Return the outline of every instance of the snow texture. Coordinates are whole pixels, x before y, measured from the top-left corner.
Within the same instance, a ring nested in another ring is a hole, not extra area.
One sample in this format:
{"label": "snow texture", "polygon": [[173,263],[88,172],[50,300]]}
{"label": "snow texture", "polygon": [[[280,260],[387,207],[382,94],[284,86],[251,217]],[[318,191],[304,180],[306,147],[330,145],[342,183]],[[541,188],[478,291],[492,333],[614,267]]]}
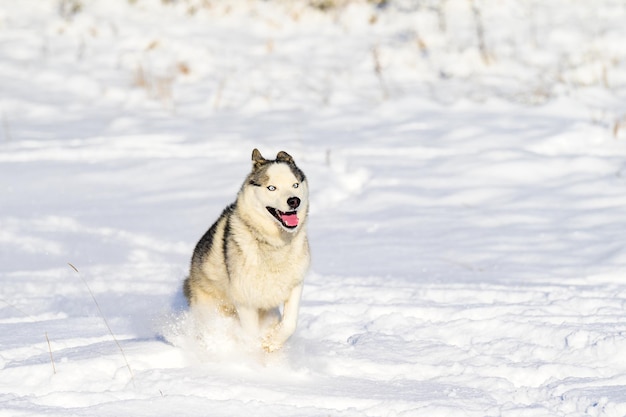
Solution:
{"label": "snow texture", "polygon": [[[626,30],[626,6],[618,0],[540,0],[340,1],[324,12],[302,1],[2,0],[0,14],[0,416],[515,416],[626,416]],[[188,313],[180,290],[195,243],[235,195],[250,167],[250,153],[256,147],[269,156],[283,149],[293,155],[311,183],[309,231],[314,263],[306,281],[297,332],[280,353],[264,354],[238,341],[236,322]]]}

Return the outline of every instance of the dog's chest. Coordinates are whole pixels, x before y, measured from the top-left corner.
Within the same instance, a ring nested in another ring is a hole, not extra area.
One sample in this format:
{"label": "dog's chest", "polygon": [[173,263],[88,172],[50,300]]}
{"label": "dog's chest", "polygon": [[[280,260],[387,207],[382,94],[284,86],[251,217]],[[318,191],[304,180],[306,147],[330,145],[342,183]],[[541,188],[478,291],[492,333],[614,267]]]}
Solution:
{"label": "dog's chest", "polygon": [[237,266],[233,265],[231,278],[234,292],[238,294],[238,298],[245,298],[250,303],[262,308],[271,308],[275,307],[284,301],[294,287],[302,282],[309,264],[308,246],[304,237],[296,239],[291,244],[279,248],[266,244],[257,242],[246,245],[248,249],[243,251],[237,261],[242,263]]}

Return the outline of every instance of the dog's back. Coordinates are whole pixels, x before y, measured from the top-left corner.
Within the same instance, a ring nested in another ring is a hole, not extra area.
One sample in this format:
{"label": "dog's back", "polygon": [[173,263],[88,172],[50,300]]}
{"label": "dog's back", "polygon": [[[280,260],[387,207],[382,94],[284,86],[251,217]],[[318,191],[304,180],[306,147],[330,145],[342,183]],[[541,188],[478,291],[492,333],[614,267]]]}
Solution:
{"label": "dog's back", "polygon": [[222,213],[218,219],[201,238],[195,246],[191,262],[190,273],[183,286],[183,291],[189,305],[209,302],[224,310],[232,309],[231,304],[225,302],[228,298],[227,289],[224,284],[229,280],[226,264],[224,257],[227,234],[227,226],[235,206],[231,204]]}
{"label": "dog's back", "polygon": [[227,226],[236,205],[232,204],[225,209],[217,220],[198,242],[193,252],[189,274],[183,286],[183,291],[190,305],[208,301],[217,302],[228,299],[223,283],[228,280],[228,271],[224,259],[224,255],[227,233]]}

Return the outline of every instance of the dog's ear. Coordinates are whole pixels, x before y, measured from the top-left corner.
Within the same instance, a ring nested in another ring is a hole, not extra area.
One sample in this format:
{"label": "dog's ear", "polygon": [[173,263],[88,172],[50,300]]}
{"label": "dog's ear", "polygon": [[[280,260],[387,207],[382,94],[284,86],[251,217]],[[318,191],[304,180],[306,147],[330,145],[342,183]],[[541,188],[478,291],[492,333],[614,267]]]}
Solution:
{"label": "dog's ear", "polygon": [[260,167],[268,162],[261,154],[259,150],[255,148],[252,153],[253,168],[256,169]]}
{"label": "dog's ear", "polygon": [[285,162],[291,164],[295,163],[294,162],[293,158],[287,153],[283,151],[281,151],[277,154],[276,159],[276,161],[281,162]]}

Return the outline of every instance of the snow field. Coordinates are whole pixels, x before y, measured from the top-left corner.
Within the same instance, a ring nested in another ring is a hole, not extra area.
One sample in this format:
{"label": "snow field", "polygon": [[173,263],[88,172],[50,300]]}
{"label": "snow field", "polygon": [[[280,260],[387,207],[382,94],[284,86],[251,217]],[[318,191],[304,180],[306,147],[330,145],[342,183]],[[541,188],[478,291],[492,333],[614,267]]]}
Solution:
{"label": "snow field", "polygon": [[[626,314],[626,253],[624,111],[624,7],[618,2],[454,1],[424,3],[398,2],[384,10],[353,1],[347,8],[319,14],[300,3],[237,1],[208,8],[190,0],[167,5],[155,1],[93,1],[76,14],[59,13],[59,1],[0,4],[0,416],[208,415],[217,416],[626,416]],[[238,342],[237,325],[227,320],[199,320],[186,312],[180,291],[194,244],[239,189],[255,146],[267,156],[284,149],[294,156],[311,182],[309,231],[314,261],[305,286],[298,330],[284,351],[269,356]],[[477,5],[483,23],[485,50],[480,49],[471,4]],[[123,351],[117,346],[90,295],[88,285]]]}

